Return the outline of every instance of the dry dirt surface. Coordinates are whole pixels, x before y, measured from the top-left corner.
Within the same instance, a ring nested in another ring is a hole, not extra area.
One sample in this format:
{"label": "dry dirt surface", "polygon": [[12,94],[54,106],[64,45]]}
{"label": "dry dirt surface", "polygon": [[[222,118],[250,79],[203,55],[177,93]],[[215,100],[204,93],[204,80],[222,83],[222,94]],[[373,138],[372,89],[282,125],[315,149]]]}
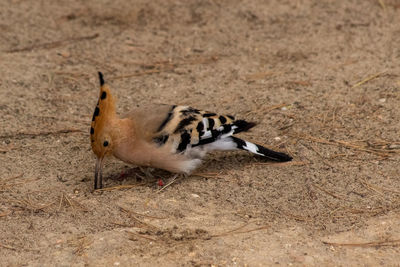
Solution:
{"label": "dry dirt surface", "polygon": [[[36,1],[2,0],[0,7],[0,266],[155,266],[244,266],[399,265],[400,259],[400,1],[391,0],[311,1],[304,0],[268,1],[182,1],[114,1]],[[292,155],[294,162],[279,164],[262,160],[244,152],[215,153],[207,158],[196,174],[180,179],[159,193],[159,179],[166,181],[172,175],[158,169],[149,173],[111,158],[105,161],[105,191],[92,191],[95,159],[90,147],[89,132],[92,115],[98,96],[97,71],[102,71],[118,100],[118,113],[122,114],[134,106],[155,103],[182,104],[244,118],[259,123],[252,131],[240,136]]]}

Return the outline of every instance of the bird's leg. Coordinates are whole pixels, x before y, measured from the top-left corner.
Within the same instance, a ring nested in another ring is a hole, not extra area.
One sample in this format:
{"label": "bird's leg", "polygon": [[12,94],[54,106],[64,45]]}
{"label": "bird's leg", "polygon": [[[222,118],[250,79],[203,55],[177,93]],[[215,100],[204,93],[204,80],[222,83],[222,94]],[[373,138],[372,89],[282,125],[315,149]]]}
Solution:
{"label": "bird's leg", "polygon": [[140,171],[144,174],[147,179],[150,179],[148,178],[153,179],[154,177],[154,175],[150,172],[154,170],[153,168],[147,167],[148,168],[139,166]]}

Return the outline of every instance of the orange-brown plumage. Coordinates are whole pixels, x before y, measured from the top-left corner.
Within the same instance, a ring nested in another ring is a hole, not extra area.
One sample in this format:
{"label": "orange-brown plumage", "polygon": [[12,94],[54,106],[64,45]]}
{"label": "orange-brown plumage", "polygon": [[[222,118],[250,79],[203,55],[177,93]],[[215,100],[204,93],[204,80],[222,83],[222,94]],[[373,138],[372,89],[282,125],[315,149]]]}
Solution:
{"label": "orange-brown plumage", "polygon": [[291,157],[283,153],[273,151],[263,147],[232,136],[233,134],[253,128],[256,124],[236,119],[231,116],[223,116],[213,113],[199,110],[186,106],[155,105],[135,108],[124,116],[120,117],[116,115],[115,100],[110,89],[104,82],[102,74],[99,72],[100,85],[99,99],[92,120],[90,137],[92,149],[97,157],[95,179],[95,189],[102,187],[102,164],[105,156],[112,155],[125,162],[141,166],[155,167],[167,170],[171,172],[189,174],[200,165],[202,158],[209,152],[215,150],[229,150],[242,149],[278,161],[289,161]]}

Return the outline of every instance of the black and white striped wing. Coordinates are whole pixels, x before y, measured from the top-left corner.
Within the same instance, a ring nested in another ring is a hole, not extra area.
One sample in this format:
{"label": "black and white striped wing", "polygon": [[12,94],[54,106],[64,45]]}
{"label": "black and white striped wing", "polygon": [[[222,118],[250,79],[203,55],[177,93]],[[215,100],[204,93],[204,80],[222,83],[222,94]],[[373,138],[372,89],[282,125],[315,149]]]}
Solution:
{"label": "black and white striped wing", "polygon": [[203,111],[186,106],[172,106],[165,119],[160,125],[154,140],[157,144],[162,145],[169,143],[173,143],[173,148],[179,153],[183,152],[188,148],[192,148],[209,144],[226,137],[250,129],[256,125],[242,120],[236,120],[232,115],[219,115],[215,113]]}
{"label": "black and white striped wing", "polygon": [[168,145],[171,146],[171,152],[176,153],[184,153],[195,154],[198,152],[206,152],[216,150],[231,150],[240,149],[278,161],[286,161],[291,160],[291,157],[283,153],[273,151],[264,147],[232,136],[232,135],[249,130],[257,124],[243,120],[236,120],[232,115],[219,115],[215,113],[198,110],[187,106],[172,106],[165,119],[159,127],[156,135],[153,140],[160,146]]}

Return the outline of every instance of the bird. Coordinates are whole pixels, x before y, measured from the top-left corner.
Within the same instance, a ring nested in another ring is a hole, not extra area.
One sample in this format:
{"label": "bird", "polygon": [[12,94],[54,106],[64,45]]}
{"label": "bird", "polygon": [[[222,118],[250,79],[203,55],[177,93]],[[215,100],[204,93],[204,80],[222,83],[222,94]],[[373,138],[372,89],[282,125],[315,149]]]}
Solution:
{"label": "bird", "polygon": [[181,105],[153,104],[141,107],[136,107],[124,115],[120,116],[116,114],[116,98],[112,95],[110,87],[105,81],[102,73],[98,72],[100,87],[99,95],[92,119],[90,133],[91,147],[96,157],[94,185],[94,190],[103,188],[103,177],[102,173],[104,158],[113,156],[124,162],[143,167],[149,167],[161,169],[178,174],[189,175],[202,164],[202,160],[209,152],[214,151],[244,150],[273,161],[282,162],[291,161],[292,157],[284,153],[271,150],[265,147],[233,136],[241,132],[245,132],[256,126],[256,123],[238,119],[231,115],[220,115],[216,113]]}

